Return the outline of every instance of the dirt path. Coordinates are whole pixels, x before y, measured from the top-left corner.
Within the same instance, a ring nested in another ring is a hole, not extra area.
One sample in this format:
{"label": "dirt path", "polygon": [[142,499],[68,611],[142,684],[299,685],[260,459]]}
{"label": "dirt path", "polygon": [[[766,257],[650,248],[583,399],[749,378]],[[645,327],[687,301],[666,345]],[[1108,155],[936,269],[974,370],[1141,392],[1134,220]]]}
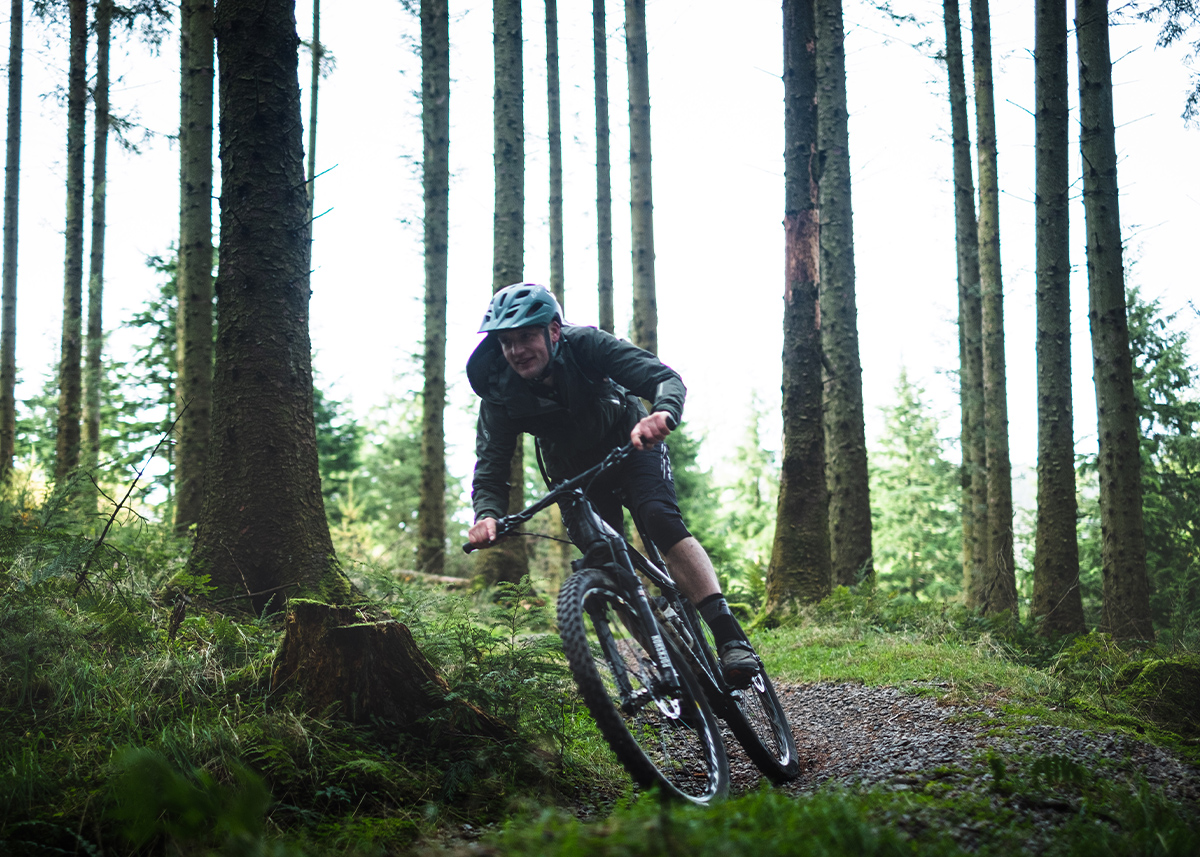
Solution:
{"label": "dirt path", "polygon": [[[990,790],[993,778],[981,757],[990,747],[1001,757],[1062,755],[1070,758],[1088,770],[1134,783],[1139,775],[1175,800],[1200,804],[1200,770],[1153,744],[1123,736],[1104,736],[1040,724],[1031,718],[1027,724],[1004,717],[996,710],[985,706],[962,707],[892,687],[871,687],[847,683],[779,684],[778,693],[792,724],[804,770],[788,788],[797,792],[810,791],[829,781],[922,792],[931,781],[941,780],[956,788]],[[735,792],[756,787],[760,776],[735,743],[730,741],[730,758]]]}

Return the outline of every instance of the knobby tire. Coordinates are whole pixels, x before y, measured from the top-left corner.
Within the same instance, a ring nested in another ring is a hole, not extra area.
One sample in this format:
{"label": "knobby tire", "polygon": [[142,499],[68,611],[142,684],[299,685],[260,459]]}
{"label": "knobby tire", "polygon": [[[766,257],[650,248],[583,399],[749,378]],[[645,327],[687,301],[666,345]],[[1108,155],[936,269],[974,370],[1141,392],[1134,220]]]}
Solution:
{"label": "knobby tire", "polygon": [[[596,569],[583,569],[573,574],[561,589],[557,607],[558,623],[566,657],[584,700],[611,749],[636,783],[645,788],[657,785],[670,795],[703,805],[727,795],[729,785],[729,770],[720,728],[690,669],[666,634],[663,639],[682,686],[673,696],[662,691],[650,649],[649,637],[635,611],[609,573]],[[620,686],[623,679],[635,695],[635,703],[623,711]]]}
{"label": "knobby tire", "polygon": [[[705,682],[705,686],[711,688],[710,702],[717,713],[725,722],[756,767],[775,784],[785,783],[795,778],[800,772],[798,754],[790,724],[765,670],[758,673],[750,686],[744,690],[732,689],[725,693]],[[683,606],[688,613],[693,627],[701,629],[708,639],[710,651],[714,649],[709,631],[693,606],[685,602]],[[692,650],[687,656],[698,661],[700,655]]]}

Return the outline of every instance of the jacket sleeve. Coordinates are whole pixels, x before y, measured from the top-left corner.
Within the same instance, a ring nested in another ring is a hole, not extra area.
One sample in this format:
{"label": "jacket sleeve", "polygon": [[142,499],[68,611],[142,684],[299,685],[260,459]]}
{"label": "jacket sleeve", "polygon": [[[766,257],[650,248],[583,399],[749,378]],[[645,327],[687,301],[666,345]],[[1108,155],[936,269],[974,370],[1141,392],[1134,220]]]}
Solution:
{"label": "jacket sleeve", "polygon": [[653,354],[603,331],[587,328],[583,335],[572,341],[572,347],[586,365],[651,403],[651,412],[664,411],[670,415],[676,425],[682,422],[686,388],[679,374],[662,362]]}
{"label": "jacket sleeve", "polygon": [[476,522],[485,517],[499,518],[507,513],[509,501],[512,457],[515,451],[518,432],[500,406],[482,401],[477,424],[476,453],[477,457],[472,486],[472,503]]}

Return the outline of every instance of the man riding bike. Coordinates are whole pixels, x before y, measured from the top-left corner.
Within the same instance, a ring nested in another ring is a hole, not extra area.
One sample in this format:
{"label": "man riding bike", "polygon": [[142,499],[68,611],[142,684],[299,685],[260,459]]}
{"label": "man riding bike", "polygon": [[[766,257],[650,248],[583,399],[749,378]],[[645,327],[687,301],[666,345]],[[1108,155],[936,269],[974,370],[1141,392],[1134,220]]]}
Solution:
{"label": "man riding bike", "polygon": [[[482,399],[477,426],[476,463],[472,492],[475,521],[467,536],[473,547],[485,547],[496,543],[497,519],[506,514],[510,487],[510,466],[519,433],[535,436],[544,476],[549,484],[568,479],[597,463],[612,450],[632,441],[635,453],[588,488],[587,496],[600,516],[619,533],[623,526],[622,506],[629,509],[639,529],[661,550],[670,574],[712,630],[726,682],[745,689],[762,666],[750,644],[743,639],[723,595],[709,557],[684,524],[676,498],[665,439],[680,422],[686,390],[678,374],[649,353],[596,328],[564,324],[558,302],[544,286],[519,282],[495,292],[479,332],[488,334],[468,359],[467,374],[473,389]],[[583,550],[590,566],[603,561],[604,542],[581,515],[566,507],[562,514],[573,542]],[[640,399],[653,403],[648,414]]]}

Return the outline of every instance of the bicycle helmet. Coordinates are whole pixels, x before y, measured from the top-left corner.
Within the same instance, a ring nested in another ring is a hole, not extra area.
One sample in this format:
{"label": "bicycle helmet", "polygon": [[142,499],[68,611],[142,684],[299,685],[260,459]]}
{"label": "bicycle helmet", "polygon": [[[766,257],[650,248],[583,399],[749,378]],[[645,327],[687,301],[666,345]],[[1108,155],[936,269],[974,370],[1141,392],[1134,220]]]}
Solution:
{"label": "bicycle helmet", "polygon": [[504,287],[495,293],[479,329],[480,334],[531,326],[547,326],[553,319],[562,322],[562,310],[554,296],[545,286],[533,283],[517,283]]}

